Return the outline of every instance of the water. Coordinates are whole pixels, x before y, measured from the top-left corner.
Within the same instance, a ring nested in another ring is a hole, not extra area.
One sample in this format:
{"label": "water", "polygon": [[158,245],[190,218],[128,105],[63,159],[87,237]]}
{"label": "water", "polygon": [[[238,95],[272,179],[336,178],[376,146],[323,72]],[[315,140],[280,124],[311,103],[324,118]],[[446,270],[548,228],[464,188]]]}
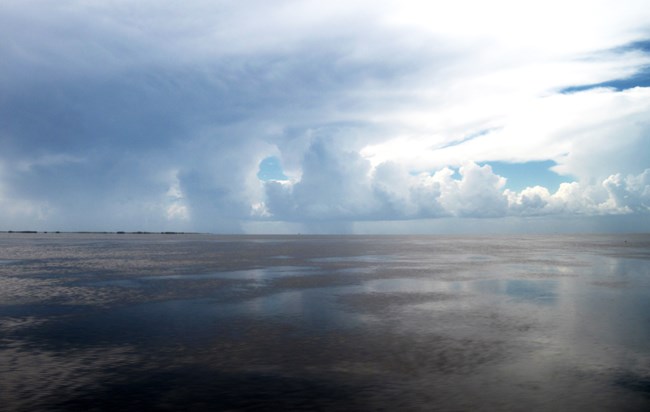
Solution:
{"label": "water", "polygon": [[0,234],[0,411],[245,410],[650,410],[650,235],[599,236],[394,237],[28,234]]}

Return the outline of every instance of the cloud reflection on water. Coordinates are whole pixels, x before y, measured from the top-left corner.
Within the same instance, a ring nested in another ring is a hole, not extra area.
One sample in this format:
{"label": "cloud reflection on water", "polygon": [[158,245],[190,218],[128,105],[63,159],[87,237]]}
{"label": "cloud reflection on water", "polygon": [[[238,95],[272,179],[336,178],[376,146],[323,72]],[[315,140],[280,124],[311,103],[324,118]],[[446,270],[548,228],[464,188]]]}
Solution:
{"label": "cloud reflection on water", "polygon": [[[624,408],[643,410],[648,404],[647,380],[650,376],[650,329],[646,320],[650,309],[650,260],[639,258],[648,240],[641,236],[626,243],[616,237],[443,238],[427,237],[322,237],[305,242],[282,236],[267,242],[238,237],[231,240],[185,237],[172,243],[154,236],[126,242],[108,236],[85,244],[83,235],[60,238],[39,235],[17,246],[9,236],[0,237],[5,259],[17,262],[0,266],[0,325],[3,331],[0,350],[5,380],[1,397],[16,410],[69,408],[86,409],[101,401],[116,411],[140,398],[144,409],[204,404],[217,408],[256,408],[265,400],[281,406],[307,405],[337,410],[349,407],[352,393],[356,410],[404,406],[417,410],[490,407],[506,409],[514,407],[607,410]],[[37,388],[42,391],[28,403],[20,402]],[[269,382],[284,382],[293,393]]]}

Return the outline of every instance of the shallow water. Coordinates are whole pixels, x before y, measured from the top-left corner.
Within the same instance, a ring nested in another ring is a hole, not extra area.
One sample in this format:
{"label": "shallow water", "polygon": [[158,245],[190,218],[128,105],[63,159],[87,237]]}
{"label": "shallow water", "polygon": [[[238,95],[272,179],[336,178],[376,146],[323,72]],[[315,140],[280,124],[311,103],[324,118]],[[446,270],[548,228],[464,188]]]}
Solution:
{"label": "shallow water", "polygon": [[32,234],[0,234],[0,410],[14,411],[53,410],[511,410],[650,410],[650,235],[599,236],[397,237]]}

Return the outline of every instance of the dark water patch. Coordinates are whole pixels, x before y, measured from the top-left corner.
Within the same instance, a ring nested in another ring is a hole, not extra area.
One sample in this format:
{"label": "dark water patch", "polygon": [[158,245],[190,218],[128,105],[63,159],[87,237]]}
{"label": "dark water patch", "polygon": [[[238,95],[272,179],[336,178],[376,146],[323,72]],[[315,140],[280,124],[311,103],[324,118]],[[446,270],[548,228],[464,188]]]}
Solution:
{"label": "dark water patch", "polygon": [[[241,294],[229,293],[222,300],[218,296],[204,299],[168,300],[102,308],[77,308],[72,311],[66,307],[53,311],[48,307],[43,309],[48,315],[65,314],[66,318],[57,318],[37,330],[29,331],[24,338],[49,346],[91,346],[132,344],[136,345],[155,346],[177,343],[185,345],[202,345],[208,340],[239,333],[253,319],[266,319],[270,321],[280,319],[296,324],[310,333],[317,330],[347,327],[354,324],[354,319],[335,310],[329,290],[312,290],[291,292],[261,291],[257,293],[248,293],[244,290]],[[18,316],[36,315],[43,312],[25,311],[16,306],[13,311],[8,311],[7,315]]]}
{"label": "dark water patch", "polygon": [[624,373],[616,378],[614,381],[616,385],[631,391],[639,393],[650,399],[650,375],[640,375],[632,373]]}
{"label": "dark water patch", "polygon": [[[116,371],[137,361],[138,355],[129,348],[108,348],[86,349],[76,348],[66,351],[46,351],[16,342],[4,346],[0,353],[0,401],[0,409],[4,411],[47,411],[61,410],[57,405],[61,400],[72,399],[81,394],[91,394],[96,392],[103,383],[115,376]],[[101,408],[100,404],[95,408]]]}
{"label": "dark water patch", "polygon": [[16,304],[12,305],[0,305],[0,317],[35,317],[46,318],[64,315],[82,313],[89,310],[87,306],[75,305],[38,304],[31,304],[27,305],[21,304]]}
{"label": "dark water patch", "polygon": [[74,315],[56,319],[31,332],[24,338],[50,348],[113,346],[128,344],[155,346],[178,341],[188,343],[201,341],[224,331],[224,325],[218,322],[219,317],[226,314],[227,308],[217,308],[208,301],[196,300],[166,301],[132,305],[107,309],[86,309],[82,312],[78,310]]}
{"label": "dark water patch", "polygon": [[125,382],[108,382],[98,391],[87,393],[54,404],[52,410],[79,411],[124,411],[124,405],[129,405],[130,410],[147,411],[176,411],[279,410],[303,410],[307,411],[320,410],[365,410],[359,395],[361,388],[317,376],[288,376],[265,373],[219,371],[197,366],[154,373],[135,373]]}

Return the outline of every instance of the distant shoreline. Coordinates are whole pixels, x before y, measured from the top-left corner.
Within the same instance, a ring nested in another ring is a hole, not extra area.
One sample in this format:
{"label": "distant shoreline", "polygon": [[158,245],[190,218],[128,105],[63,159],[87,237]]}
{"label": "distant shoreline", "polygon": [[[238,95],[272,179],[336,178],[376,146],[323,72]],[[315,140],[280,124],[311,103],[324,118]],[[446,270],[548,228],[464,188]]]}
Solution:
{"label": "distant shoreline", "polygon": [[34,234],[71,235],[75,234],[86,235],[193,235],[216,236],[255,237],[313,237],[317,238],[324,237],[400,237],[454,237],[458,238],[467,237],[482,237],[486,238],[493,237],[559,236],[563,237],[572,236],[639,236],[650,235],[650,232],[597,232],[537,233],[533,232],[527,233],[475,233],[471,234],[463,233],[439,233],[417,234],[395,233],[377,233],[373,234],[361,233],[350,234],[334,233],[231,233],[192,232],[174,231],[58,231],[11,230],[0,230],[0,234],[18,235],[23,234]]}
{"label": "distant shoreline", "polygon": [[0,233],[11,234],[115,234],[138,235],[174,235],[197,234],[202,234],[198,232],[186,232],[164,231],[159,232],[143,231],[131,231],[133,232],[125,231],[43,231],[21,230],[10,230],[6,231],[0,231]]}

